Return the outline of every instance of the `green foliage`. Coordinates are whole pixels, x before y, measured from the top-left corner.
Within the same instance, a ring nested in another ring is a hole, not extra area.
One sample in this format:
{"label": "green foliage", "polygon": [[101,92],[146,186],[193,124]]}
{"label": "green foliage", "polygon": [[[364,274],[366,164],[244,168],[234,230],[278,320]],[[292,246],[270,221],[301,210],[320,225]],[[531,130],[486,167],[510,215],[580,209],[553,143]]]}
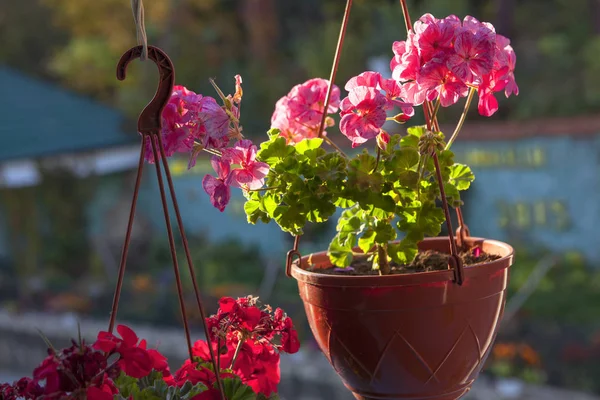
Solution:
{"label": "green foliage", "polygon": [[[306,139],[295,145],[287,144],[285,138],[277,136],[278,130],[269,131],[270,139],[262,144],[257,158],[271,165],[266,189],[247,193],[246,211],[249,223],[276,221],[283,231],[296,235],[302,234],[304,226],[309,222],[322,223],[333,215],[338,207],[344,210],[338,220],[336,234],[329,245],[329,256],[332,263],[340,268],[351,265],[356,247],[372,256],[373,265],[383,262],[375,251],[377,247],[388,248],[391,260],[400,263],[410,263],[417,254],[417,243],[425,237],[438,235],[444,219],[444,212],[436,203],[440,196],[433,163],[428,149],[437,149],[448,202],[455,207],[461,205],[460,191],[468,189],[475,176],[468,166],[454,163],[452,152],[443,149],[443,134],[430,132],[423,126],[409,128],[407,136],[393,135],[386,149],[377,157],[364,151],[349,159],[337,152],[327,153],[321,147],[323,139]],[[397,238],[400,232],[405,235],[399,243],[388,244]]]}
{"label": "green foliage", "polygon": [[[189,381],[180,387],[176,386],[168,386],[162,378],[162,373],[154,371],[149,376],[139,379],[133,378],[128,376],[123,373],[116,379],[115,383],[119,392],[118,399],[129,400],[188,400],[208,389],[203,383],[198,383],[194,385]],[[222,380],[224,392],[227,399],[232,400],[279,400],[278,394],[274,394],[268,397],[262,394],[256,394],[251,387],[243,383],[239,377],[227,378]]]}
{"label": "green foliage", "polygon": [[338,199],[336,193],[343,183],[343,171],[345,167],[345,160],[337,153],[327,153],[320,147],[323,139],[311,139],[305,140],[296,146],[288,145],[285,139],[276,135],[272,130],[270,139],[266,142],[262,143],[257,158],[269,164],[271,169],[267,179],[267,187],[277,189],[271,190],[250,192],[246,195],[248,200],[244,207],[250,223],[256,223],[259,219],[263,222],[268,222],[272,219],[276,221],[283,231],[296,235],[302,234],[303,227],[309,222],[321,223],[326,221],[336,210],[335,203]]}
{"label": "green foliage", "polygon": [[162,378],[162,373],[154,371],[149,376],[139,379],[133,378],[128,376],[123,373],[116,379],[115,383],[119,391],[118,399],[149,400],[162,400],[166,399],[175,400],[188,400],[201,393],[207,390],[207,387],[201,383],[194,385],[190,382],[186,382],[183,386],[179,387],[173,386],[168,386]]}

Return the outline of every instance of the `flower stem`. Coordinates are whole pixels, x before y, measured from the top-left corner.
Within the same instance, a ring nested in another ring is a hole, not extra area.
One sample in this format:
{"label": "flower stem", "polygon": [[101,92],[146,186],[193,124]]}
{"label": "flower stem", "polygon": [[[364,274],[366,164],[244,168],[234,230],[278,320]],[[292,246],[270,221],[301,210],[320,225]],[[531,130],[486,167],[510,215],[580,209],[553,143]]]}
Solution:
{"label": "flower stem", "polygon": [[256,189],[249,189],[246,191],[251,192],[257,192],[261,191],[276,190],[281,189],[281,186],[275,186],[273,187],[268,187]]}
{"label": "flower stem", "polygon": [[385,246],[381,245],[377,245],[378,256],[378,260],[380,272],[383,275],[388,275],[391,273],[391,269],[388,262],[387,256],[387,252]]}
{"label": "flower stem", "polygon": [[440,107],[441,101],[441,96],[438,96],[438,98],[436,102],[430,117],[430,123],[431,125],[435,130],[436,126],[436,119],[437,113]]}
{"label": "flower stem", "polygon": [[243,345],[244,341],[241,337],[236,347],[231,364],[229,368],[229,369],[233,369],[235,363]]}
{"label": "flower stem", "polygon": [[372,172],[370,173],[372,173],[376,172],[379,165],[380,160],[381,156],[381,149],[378,145],[377,148],[377,152],[376,163],[374,168]]}
{"label": "flower stem", "polygon": [[331,146],[337,151],[345,158],[347,159],[349,158],[347,154],[338,146],[329,138],[326,136],[321,137]]}
{"label": "flower stem", "polygon": [[221,363],[221,340],[219,336],[217,339],[217,368],[220,373],[221,367],[220,368]]}
{"label": "flower stem", "polygon": [[474,96],[476,89],[472,87],[470,88],[463,112],[458,122],[457,126],[447,144],[445,150],[449,149],[455,140],[463,125],[466,119],[467,113]]}

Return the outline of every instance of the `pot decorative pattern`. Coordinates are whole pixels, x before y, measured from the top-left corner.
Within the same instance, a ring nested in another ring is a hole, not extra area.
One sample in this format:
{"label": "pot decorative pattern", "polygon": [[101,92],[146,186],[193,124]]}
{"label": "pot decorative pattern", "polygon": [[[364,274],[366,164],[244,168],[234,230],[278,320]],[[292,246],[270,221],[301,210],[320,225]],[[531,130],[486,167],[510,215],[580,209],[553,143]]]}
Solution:
{"label": "pot decorative pattern", "polygon": [[[454,283],[452,270],[388,276],[349,276],[316,274],[294,266],[292,273],[298,281],[300,293],[312,331],[320,347],[338,374],[357,399],[428,399],[451,400],[458,399],[468,391],[480,371],[493,343],[504,308],[509,267],[512,262],[512,247],[499,242],[470,238],[471,242],[481,244],[486,252],[501,255],[500,259],[487,263],[465,268],[465,279],[462,287]],[[423,241],[422,249],[447,250],[448,238],[434,238]],[[310,257],[313,264],[324,267],[328,265],[326,253],[320,253]],[[306,256],[302,261],[309,262]]]}

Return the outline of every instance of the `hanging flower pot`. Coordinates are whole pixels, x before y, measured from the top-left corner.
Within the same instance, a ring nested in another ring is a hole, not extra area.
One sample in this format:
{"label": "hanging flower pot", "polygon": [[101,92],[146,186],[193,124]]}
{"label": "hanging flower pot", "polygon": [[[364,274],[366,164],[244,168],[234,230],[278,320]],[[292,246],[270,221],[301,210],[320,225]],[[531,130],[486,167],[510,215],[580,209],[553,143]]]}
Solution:
{"label": "hanging flower pot", "polygon": [[[457,399],[468,391],[480,371],[492,345],[504,307],[509,273],[513,252],[509,245],[491,240],[468,238],[467,244],[501,257],[495,260],[464,268],[464,280],[462,285],[455,284],[455,274],[452,270],[378,276],[339,275],[319,273],[319,269],[327,269],[332,266],[326,252],[303,257],[300,264],[292,265],[292,276],[298,280],[299,290],[313,334],[326,357],[347,386],[358,399]],[[420,251],[433,250],[449,254],[448,237],[426,238],[419,246]]]}
{"label": "hanging flower pot", "polygon": [[[519,93],[514,77],[515,55],[508,39],[496,33],[492,25],[468,16],[461,20],[453,15],[440,19],[425,13],[412,28],[405,1],[401,0],[408,32],[407,40],[392,44],[391,79],[371,70],[351,78],[345,85],[346,98],[334,83],[352,3],[348,0],[330,79],[314,78],[295,86],[276,103],[267,139],[258,146],[243,136],[240,122],[241,78],[236,76],[236,94],[225,97],[213,81],[224,107],[215,107],[182,88],[176,110],[199,110],[197,120],[185,113],[171,113],[164,140],[176,145],[172,150],[191,152],[190,166],[201,151],[210,153],[215,175],[205,175],[202,184],[213,205],[222,212],[229,202],[231,187],[241,188],[246,198],[244,209],[250,223],[275,221],[282,230],[295,236],[294,248],[287,254],[287,274],[296,277],[311,327],[318,343],[341,378],[358,399],[458,399],[467,392],[482,367],[495,336],[503,309],[513,251],[509,245],[497,241],[470,237],[461,212],[461,192],[468,189],[475,177],[469,166],[455,162],[451,148],[464,123],[472,100],[478,95],[478,112],[485,116],[493,115],[499,106],[493,94],[503,91],[506,96]],[[304,257],[299,253],[299,239],[308,223],[324,223],[340,209],[341,213],[327,251]],[[465,98],[464,110],[451,136],[442,134],[437,118],[438,109],[456,104],[461,98]],[[384,127],[386,122],[407,123],[419,105],[423,109],[426,125],[410,127],[400,134]],[[348,141],[346,146],[336,144],[332,137],[333,115],[339,111],[339,131]],[[450,217],[450,209],[455,208],[460,223],[455,236]],[[437,238],[444,223],[450,236]],[[362,153],[353,149],[364,146]]]}

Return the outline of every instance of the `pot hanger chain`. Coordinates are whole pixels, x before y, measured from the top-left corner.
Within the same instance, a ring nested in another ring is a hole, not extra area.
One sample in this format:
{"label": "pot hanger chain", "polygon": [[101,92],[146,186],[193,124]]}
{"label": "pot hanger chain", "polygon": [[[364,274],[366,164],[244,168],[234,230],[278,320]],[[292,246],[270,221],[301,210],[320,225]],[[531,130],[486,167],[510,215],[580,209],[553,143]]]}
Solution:
{"label": "pot hanger chain", "polygon": [[[117,79],[125,80],[127,67],[130,62],[138,58],[143,59],[150,58],[158,67],[160,79],[155,96],[142,111],[138,119],[138,131],[142,136],[139,160],[131,207],[122,251],[110,318],[108,331],[112,333],[116,319],[129,247],[144,164],[144,155],[147,149],[151,149],[155,165],[162,206],[164,215],[182,319],[190,360],[193,360],[193,355],[190,332],[174,238],[161,169],[161,162],[167,181],[171,199],[188,266],[197,305],[207,342],[210,343],[210,334],[206,321],[206,317],[186,236],[164,147],[162,136],[162,112],[170,99],[175,81],[175,72],[173,64],[167,55],[161,50],[153,46],[148,46],[144,18],[143,0],[131,0],[139,46],[134,47],[123,54],[117,66]],[[223,384],[213,346],[209,345],[209,352],[221,400],[225,400]]]}

